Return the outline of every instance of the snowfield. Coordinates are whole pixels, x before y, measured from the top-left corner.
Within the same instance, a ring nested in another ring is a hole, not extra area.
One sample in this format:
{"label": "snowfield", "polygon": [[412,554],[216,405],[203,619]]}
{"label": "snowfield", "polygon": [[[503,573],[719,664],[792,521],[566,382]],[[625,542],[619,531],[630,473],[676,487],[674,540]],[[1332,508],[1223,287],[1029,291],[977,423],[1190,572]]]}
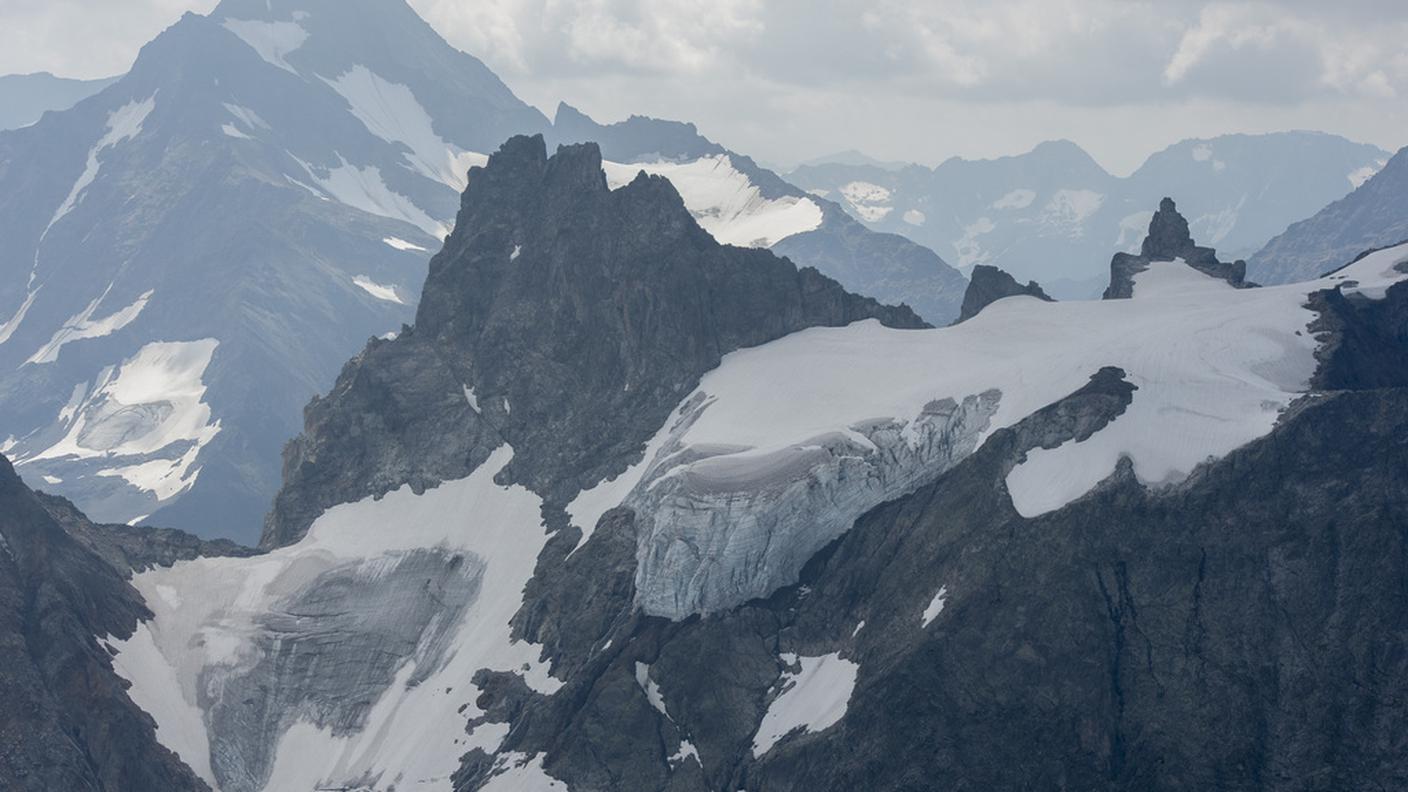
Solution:
{"label": "snowfield", "polygon": [[[865,455],[877,422],[901,422],[912,445],[928,405],[947,398],[959,403],[990,392],[1001,394],[979,440],[1080,389],[1101,367],[1118,366],[1138,389],[1127,411],[1084,442],[1032,452],[1005,482],[1018,511],[1028,518],[1059,508],[1085,494],[1128,456],[1138,479],[1151,487],[1181,482],[1195,467],[1269,433],[1283,410],[1306,390],[1316,367],[1316,340],[1307,329],[1316,316],[1305,306],[1309,293],[1338,285],[1375,299],[1404,277],[1393,265],[1408,258],[1408,245],[1373,254],[1328,279],[1241,291],[1178,262],[1157,262],[1137,277],[1132,300],[1047,303],[1025,296],[1002,299],[960,326],[918,331],[889,329],[872,320],[840,328],[812,328],[759,347],[734,352],[706,376],[647,445],[642,460],[626,472],[580,494],[568,507],[572,521],[588,535],[602,514],[620,504],[667,509],[694,521],[699,510],[730,509],[753,493],[776,489],[784,481],[836,482],[826,466]],[[697,579],[757,575],[755,547],[767,546],[774,526],[732,518],[711,523],[711,529],[739,534],[700,545],[697,537],[667,525],[640,539],[638,587],[648,594],[654,583],[687,586]],[[736,601],[689,601],[691,613],[730,606]],[[837,508],[857,508],[850,521],[875,504],[836,498]],[[682,619],[690,613],[648,603],[647,612]],[[766,591],[793,582],[769,578]]]}
{"label": "snowfield", "polygon": [[717,155],[684,162],[662,162],[626,164],[604,161],[603,166],[610,188],[617,189],[630,183],[640,171],[668,178],[700,225],[721,243],[745,247],[770,247],[785,238],[821,227],[823,216],[820,206],[810,199],[788,196],[775,199],[765,198],[745,173],[737,170],[728,155]]}

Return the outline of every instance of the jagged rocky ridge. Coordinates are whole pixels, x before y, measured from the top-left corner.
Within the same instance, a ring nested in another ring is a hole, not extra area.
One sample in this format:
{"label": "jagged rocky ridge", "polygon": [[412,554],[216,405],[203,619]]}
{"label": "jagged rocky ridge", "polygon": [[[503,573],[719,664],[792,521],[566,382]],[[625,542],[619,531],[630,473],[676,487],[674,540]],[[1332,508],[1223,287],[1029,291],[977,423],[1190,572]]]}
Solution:
{"label": "jagged rocky ridge", "polygon": [[957,322],[961,322],[976,316],[981,310],[997,300],[1013,296],[1024,295],[1047,301],[1053,301],[1036,281],[1030,281],[1024,285],[1003,270],[989,265],[976,265],[972,272]]}
{"label": "jagged rocky ridge", "polygon": [[467,475],[505,441],[517,454],[505,475],[561,506],[580,490],[622,471],[675,405],[724,354],[815,325],[838,325],[873,317],[898,328],[924,326],[912,312],[849,294],[813,269],[799,269],[765,251],[722,246],[696,225],[668,180],[642,174],[625,188],[609,190],[594,143],[563,147],[549,160],[542,137],[510,139],[471,180],[453,233],[433,262],[415,323],[394,340],[374,342],[344,370],[332,392],[307,409],[305,432],[286,451],[284,485],[267,524],[263,545],[284,546],[300,539],[311,522],[328,507],[409,484],[418,489]]}
{"label": "jagged rocky ridge", "polygon": [[600,124],[566,103],[559,105],[548,139],[561,143],[598,142],[613,172],[626,181],[640,168],[672,178],[698,221],[723,241],[768,249],[836,280],[849,290],[889,303],[910,305],[925,321],[943,325],[957,317],[965,278],[935,252],[899,234],[874,231],[853,218],[835,201],[803,190],[741,154],[729,150],[700,135],[695,125],[637,116],[612,124]]}
{"label": "jagged rocky ridge", "polygon": [[1196,245],[1193,240],[1186,219],[1178,212],[1174,200],[1164,197],[1150,222],[1149,229],[1138,256],[1125,253],[1115,253],[1110,266],[1110,283],[1103,295],[1103,299],[1127,299],[1133,295],[1134,276],[1148,268],[1150,262],[1180,260],[1199,271],[1227,282],[1234,287],[1243,288],[1256,285],[1245,282],[1246,262],[1241,260],[1226,264],[1218,260],[1214,249]]}

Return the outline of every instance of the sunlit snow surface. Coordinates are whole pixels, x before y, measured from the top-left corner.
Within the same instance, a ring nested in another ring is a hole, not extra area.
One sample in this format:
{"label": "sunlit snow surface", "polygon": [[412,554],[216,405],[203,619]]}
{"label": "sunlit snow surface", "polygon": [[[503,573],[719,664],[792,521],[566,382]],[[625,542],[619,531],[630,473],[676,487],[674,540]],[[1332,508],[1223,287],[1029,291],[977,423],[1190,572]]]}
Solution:
{"label": "sunlit snow surface", "polygon": [[[430,549],[461,553],[484,566],[481,588],[456,625],[444,625],[449,644],[438,667],[416,668],[421,652],[407,660],[367,714],[365,727],[355,733],[338,735],[303,721],[280,736],[266,790],[310,790],[378,779],[366,789],[448,790],[460,756],[473,746],[494,752],[505,731],[481,727],[466,739],[465,721],[482,714],[474,703],[480,692],[468,681],[481,667],[520,674],[534,690],[549,694],[561,685],[539,661],[540,647],[511,640],[509,621],[521,606],[523,591],[547,538],[539,498],[522,488],[496,485],[492,479],[513,456],[504,445],[470,476],[415,495],[407,486],[382,498],[334,507],[317,520],[301,543],[250,559],[201,559],[139,574],[132,580],[156,615],[125,642],[117,642],[116,669],[132,684],[132,700],[157,719],[158,738],[214,786],[209,726],[210,710],[231,678],[258,662],[265,616],[323,572],[348,566],[371,570],[391,567],[402,554]],[[523,757],[503,760],[506,776],[494,782],[501,789],[549,789],[551,780],[537,761]],[[366,607],[381,607],[372,589]],[[511,786],[516,779],[536,786]]]}
{"label": "sunlit snow surface", "polygon": [[308,37],[307,31],[295,22],[226,19],[222,23],[224,27],[250,47],[267,63],[294,74],[299,72],[287,62],[286,57],[301,47]]}
{"label": "sunlit snow surface", "polygon": [[154,292],[150,290],[138,297],[134,302],[100,318],[94,319],[93,315],[109,293],[106,289],[102,295],[92,301],[83,311],[67,320],[48,342],[25,362],[32,364],[44,364],[56,361],[64,345],[85,339],[107,336],[125,327],[137,318],[145,308]]}
{"label": "sunlit snow surface", "polygon": [[449,228],[431,217],[408,197],[392,190],[383,179],[380,169],[375,166],[358,167],[339,155],[339,165],[332,167],[321,167],[296,159],[321,192],[316,189],[309,190],[322,197],[327,196],[341,203],[371,214],[407,222],[419,228],[435,238],[443,240],[449,234]]}
{"label": "sunlit snow surface", "polygon": [[745,247],[769,247],[790,236],[819,228],[823,219],[821,208],[811,199],[788,196],[775,199],[765,198],[745,173],[736,169],[728,155],[721,154],[685,162],[623,163],[602,162],[609,186],[615,189],[630,183],[640,171],[668,178],[700,225],[721,243]]}
{"label": "sunlit snow surface", "polygon": [[778,684],[779,693],[771,703],[753,740],[752,751],[754,757],[761,757],[785,736],[799,729],[814,733],[823,731],[840,721],[845,715],[860,667],[852,661],[840,658],[838,652],[817,657],[799,657],[795,655],[783,655],[782,660],[792,666],[797,666],[798,670],[785,672]]}
{"label": "sunlit snow surface", "polygon": [[385,80],[364,66],[357,65],[335,79],[322,79],[349,103],[352,112],[373,135],[387,142],[404,145],[408,150],[404,155],[408,166],[422,175],[445,184],[459,193],[466,188],[469,167],[487,164],[487,155],[464,151],[442,139],[434,130],[431,116],[417,100],[409,87]]}
{"label": "sunlit snow surface", "polygon": [[393,286],[380,284],[363,275],[353,277],[353,283],[376,299],[399,304],[405,304],[398,294]]}
{"label": "sunlit snow surface", "polygon": [[[1203,461],[1220,456],[1270,431],[1282,410],[1306,388],[1315,368],[1316,341],[1306,327],[1316,318],[1306,306],[1309,293],[1353,282],[1346,289],[1375,299],[1404,277],[1393,265],[1408,258],[1408,244],[1373,254],[1328,279],[1241,291],[1177,262],[1157,262],[1137,277],[1133,299],[1050,303],[1023,296],[996,301],[971,320],[952,327],[921,331],[888,329],[872,319],[841,328],[812,328],[759,347],[734,352],[706,376],[647,445],[642,461],[621,475],[580,494],[567,508],[574,524],[589,532],[604,512],[622,503],[643,480],[651,485],[706,464],[716,477],[731,463],[741,470],[784,449],[805,447],[821,437],[878,419],[915,420],[928,402],[948,396],[957,400],[995,388],[1003,394],[987,433],[1010,425],[1081,388],[1101,367],[1118,366],[1138,388],[1126,413],[1084,442],[1031,453],[1006,482],[1019,511],[1029,517],[1065,505],[1111,474],[1121,456],[1130,456],[1138,479],[1150,485],[1179,481]],[[708,403],[690,425],[677,428],[687,406],[702,398]]]}

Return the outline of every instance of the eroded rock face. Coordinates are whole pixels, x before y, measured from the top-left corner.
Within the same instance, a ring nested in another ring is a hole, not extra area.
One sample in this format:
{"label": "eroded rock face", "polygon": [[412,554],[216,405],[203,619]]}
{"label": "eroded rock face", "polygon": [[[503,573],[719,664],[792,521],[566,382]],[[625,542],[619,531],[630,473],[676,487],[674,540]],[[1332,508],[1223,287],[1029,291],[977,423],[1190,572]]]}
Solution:
{"label": "eroded rock face", "polygon": [[1103,299],[1127,299],[1133,296],[1134,276],[1148,268],[1149,262],[1181,259],[1190,266],[1209,275],[1226,281],[1237,289],[1256,285],[1245,281],[1246,263],[1240,260],[1230,263],[1218,261],[1214,248],[1197,246],[1192,239],[1187,221],[1177,210],[1173,200],[1165,197],[1151,220],[1148,232],[1138,256],[1119,252],[1112,258],[1110,283],[1103,295]]}
{"label": "eroded rock face", "polygon": [[889,420],[851,427],[853,435],[836,433],[816,438],[813,442],[754,457],[707,457],[708,450],[693,449],[696,459],[679,459],[680,449],[667,447],[660,454],[667,461],[654,469],[623,505],[636,511],[638,543],[637,602],[647,614],[674,619],[720,611],[769,594],[795,581],[803,566],[817,551],[849,529],[857,517],[882,502],[903,495],[928,482],[974,450],[1002,396],[992,391],[965,398],[961,404],[949,398],[931,403],[912,424]]}
{"label": "eroded rock face", "polygon": [[391,341],[376,341],[346,367],[330,395],[308,406],[305,431],[286,451],[285,483],[267,523],[263,544],[269,548],[295,542],[323,509],[409,484],[419,489],[466,475],[505,441],[516,450],[505,478],[528,487],[559,507],[579,491],[620,472],[638,459],[643,445],[705,373],[731,350],[757,345],[807,327],[876,318],[892,327],[924,327],[915,313],[848,293],[834,281],[763,251],[722,246],[698,227],[668,180],[643,175],[625,187],[609,191],[595,144],[565,146],[549,159],[542,137],[516,137],[472,173],[454,232],[432,263],[415,325]]}
{"label": "eroded rock face", "polygon": [[975,316],[988,305],[1000,299],[1012,296],[1025,295],[1050,302],[1052,299],[1035,280],[1023,285],[1005,271],[993,266],[979,264],[974,267],[957,322],[965,321]]}

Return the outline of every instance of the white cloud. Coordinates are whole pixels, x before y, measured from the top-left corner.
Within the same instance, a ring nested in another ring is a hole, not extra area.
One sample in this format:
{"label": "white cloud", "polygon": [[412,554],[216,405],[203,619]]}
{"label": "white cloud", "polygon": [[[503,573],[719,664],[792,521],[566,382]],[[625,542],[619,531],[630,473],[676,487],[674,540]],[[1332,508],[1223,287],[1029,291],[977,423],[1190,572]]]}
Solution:
{"label": "white cloud", "polygon": [[[992,156],[1022,150],[1046,138],[1072,138],[1118,169],[1130,168],[1145,154],[1180,137],[1292,127],[1325,129],[1394,148],[1403,144],[1408,110],[1391,101],[1408,93],[1408,4],[1395,0],[954,0],[409,0],[450,42],[483,59],[518,95],[548,111],[563,99],[606,121],[637,113],[695,121],[708,136],[763,159],[791,161],[855,147],[884,158],[936,162],[951,155]],[[143,43],[187,10],[208,13],[216,0],[0,0],[0,73],[46,69],[75,76],[100,76],[123,70]]]}

